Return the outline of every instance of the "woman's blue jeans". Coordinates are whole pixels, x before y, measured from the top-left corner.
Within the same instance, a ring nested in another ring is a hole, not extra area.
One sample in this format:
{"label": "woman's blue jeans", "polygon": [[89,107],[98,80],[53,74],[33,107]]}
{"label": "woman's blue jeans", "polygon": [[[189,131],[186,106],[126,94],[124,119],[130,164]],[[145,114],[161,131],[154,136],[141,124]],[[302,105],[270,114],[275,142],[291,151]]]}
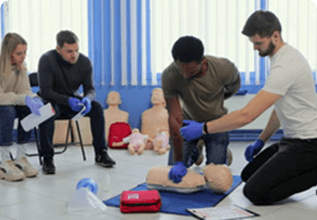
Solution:
{"label": "woman's blue jeans", "polygon": [[[203,135],[200,139],[203,139],[204,142],[206,147],[206,165],[211,163],[218,164],[224,164],[226,163],[227,153],[227,148],[229,144],[229,132],[224,132],[220,133],[210,134]],[[192,166],[195,161],[191,159],[192,155],[198,152],[192,152],[197,150],[196,146],[199,140],[198,138],[197,140],[192,141],[188,142],[184,140],[183,141],[183,146],[182,151],[183,157],[183,161],[186,165],[188,167]],[[175,163],[174,156],[174,147],[172,143],[172,141],[170,141],[171,148],[169,154],[168,165],[172,165]]]}
{"label": "woman's blue jeans", "polygon": [[18,118],[17,139],[17,144],[21,144],[29,142],[31,134],[31,131],[27,132],[24,131],[20,123],[20,119],[21,120],[29,114],[31,113],[30,109],[26,106],[13,106],[8,105],[4,106],[0,106],[0,146],[8,146],[12,145],[13,139],[13,130],[14,122],[15,118]]}

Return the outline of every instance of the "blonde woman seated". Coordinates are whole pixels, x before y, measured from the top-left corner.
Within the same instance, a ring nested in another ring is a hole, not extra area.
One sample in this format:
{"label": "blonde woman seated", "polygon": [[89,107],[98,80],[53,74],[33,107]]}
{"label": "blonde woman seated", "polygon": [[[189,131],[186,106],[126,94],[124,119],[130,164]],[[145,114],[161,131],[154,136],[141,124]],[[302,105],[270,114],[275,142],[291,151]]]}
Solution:
{"label": "blonde woman seated", "polygon": [[[27,132],[23,130],[20,121],[25,117],[31,113],[36,115],[40,115],[39,109],[43,106],[43,102],[34,94],[31,91],[30,85],[24,61],[27,50],[27,42],[19,35],[15,33],[7,33],[2,42],[0,66],[0,153],[1,157],[0,172],[0,179],[4,179],[8,181],[17,181],[22,180],[26,177],[35,177],[38,173],[38,169],[34,168],[28,161],[26,157],[26,150],[30,139],[31,131]],[[11,146],[13,143],[13,134],[14,120],[18,118],[17,151],[15,160],[11,160]]]}
{"label": "blonde woman seated", "polygon": [[138,128],[134,128],[133,130],[132,128],[132,134],[125,138],[120,142],[115,142],[114,141],[113,146],[121,146],[125,144],[129,143],[128,148],[129,151],[131,155],[134,155],[136,153],[140,155],[142,154],[145,148],[145,145],[147,141],[154,141],[147,135],[143,135],[141,134],[139,129]]}
{"label": "blonde woman seated", "polygon": [[168,129],[164,128],[159,128],[158,127],[157,132],[155,139],[153,141],[154,149],[153,149],[156,153],[161,154],[165,154],[170,148],[169,141],[169,137],[170,137]]}

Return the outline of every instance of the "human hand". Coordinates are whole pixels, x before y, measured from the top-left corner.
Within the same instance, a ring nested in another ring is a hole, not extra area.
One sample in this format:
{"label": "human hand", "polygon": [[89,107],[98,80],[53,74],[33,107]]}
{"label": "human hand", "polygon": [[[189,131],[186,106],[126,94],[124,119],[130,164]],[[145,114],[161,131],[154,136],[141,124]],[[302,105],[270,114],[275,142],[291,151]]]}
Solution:
{"label": "human hand", "polygon": [[43,103],[40,99],[35,97],[33,98],[31,98],[31,97],[27,95],[25,99],[25,102],[26,104],[30,109],[33,114],[40,116],[41,114],[39,110],[44,104]]}
{"label": "human hand", "polygon": [[175,183],[177,183],[181,182],[183,177],[187,174],[187,168],[183,162],[177,161],[174,166],[170,169],[168,176],[170,180],[171,180]]}
{"label": "human hand", "polygon": [[191,141],[200,138],[203,134],[203,127],[204,123],[200,123],[192,120],[183,120],[183,125],[184,125],[180,130],[181,135],[183,136],[186,141]]}
{"label": "human hand", "polygon": [[83,104],[79,99],[72,97],[70,99],[69,97],[68,103],[70,107],[73,111],[78,112],[83,108],[82,104]]}
{"label": "human hand", "polygon": [[249,162],[253,161],[253,157],[263,148],[264,144],[264,142],[262,140],[258,139],[256,141],[248,146],[245,151],[245,157],[248,162]]}
{"label": "human hand", "polygon": [[85,96],[82,100],[83,105],[84,103],[85,108],[84,113],[83,111],[82,115],[86,115],[91,109],[91,101],[86,97]]}

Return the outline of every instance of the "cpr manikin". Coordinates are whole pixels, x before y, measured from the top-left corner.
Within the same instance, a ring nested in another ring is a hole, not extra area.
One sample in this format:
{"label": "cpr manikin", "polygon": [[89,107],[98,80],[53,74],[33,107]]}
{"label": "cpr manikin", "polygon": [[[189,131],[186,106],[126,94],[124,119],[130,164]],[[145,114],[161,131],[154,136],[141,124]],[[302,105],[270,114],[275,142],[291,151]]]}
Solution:
{"label": "cpr manikin", "polygon": [[171,169],[171,166],[156,166],[150,169],[147,176],[146,180],[148,188],[168,191],[172,191],[182,193],[189,193],[199,191],[205,189],[211,189],[215,193],[223,193],[227,191],[231,188],[233,182],[233,178],[230,170],[227,165],[220,164],[222,165],[209,164],[203,168],[203,175],[196,172],[191,169],[187,169],[187,174],[185,175],[180,183],[175,183],[167,177],[170,169]]}
{"label": "cpr manikin", "polygon": [[117,146],[121,146],[129,142],[128,149],[131,155],[133,155],[136,153],[140,155],[142,154],[145,148],[145,144],[147,141],[148,140],[152,141],[152,139],[147,136],[149,135],[144,135],[140,133],[140,130],[136,128],[132,129],[132,134],[125,138],[124,138],[122,142],[114,142],[112,145],[116,147]]}
{"label": "cpr manikin", "polygon": [[121,110],[120,111],[119,106],[121,103],[121,98],[119,93],[115,91],[110,91],[108,94],[106,102],[108,105],[108,107],[105,111],[104,109],[105,118],[106,136],[106,138],[108,142],[109,131],[110,125],[116,122],[123,122],[128,123],[128,121],[129,113]]}
{"label": "cpr manikin", "polygon": [[165,128],[159,128],[158,130],[157,128],[157,133],[155,139],[153,141],[154,151],[159,154],[164,154],[170,149],[169,140],[170,135],[169,134],[168,130]]}
{"label": "cpr manikin", "polygon": [[[141,127],[141,133],[149,135],[150,138],[155,139],[157,132],[158,129],[165,129],[169,132],[168,117],[168,113],[165,107],[166,107],[166,103],[164,98],[162,89],[160,88],[155,88],[152,90],[151,101],[151,102],[153,106],[149,109],[144,111],[141,118],[142,122]],[[146,149],[153,149],[154,147],[152,143],[148,142]]]}

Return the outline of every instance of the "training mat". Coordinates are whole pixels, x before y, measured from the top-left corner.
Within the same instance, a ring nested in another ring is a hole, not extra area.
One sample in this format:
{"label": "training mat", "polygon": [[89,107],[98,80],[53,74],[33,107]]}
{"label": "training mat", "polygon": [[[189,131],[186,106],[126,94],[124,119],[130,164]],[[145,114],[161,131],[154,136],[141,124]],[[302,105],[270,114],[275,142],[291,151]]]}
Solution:
{"label": "training mat", "polygon": [[[185,215],[191,216],[191,214],[185,210],[191,208],[197,208],[214,207],[234,190],[241,182],[241,176],[233,176],[233,183],[231,189],[226,192],[227,193],[219,194],[213,193],[212,190],[207,189],[189,194],[183,194],[165,191],[159,191],[161,197],[162,203],[161,210],[158,212],[174,214]],[[120,207],[120,198],[121,194],[118,195],[107,200],[103,201],[105,205],[109,206]],[[135,191],[144,190],[148,190],[146,183],[143,183],[129,190]]]}

